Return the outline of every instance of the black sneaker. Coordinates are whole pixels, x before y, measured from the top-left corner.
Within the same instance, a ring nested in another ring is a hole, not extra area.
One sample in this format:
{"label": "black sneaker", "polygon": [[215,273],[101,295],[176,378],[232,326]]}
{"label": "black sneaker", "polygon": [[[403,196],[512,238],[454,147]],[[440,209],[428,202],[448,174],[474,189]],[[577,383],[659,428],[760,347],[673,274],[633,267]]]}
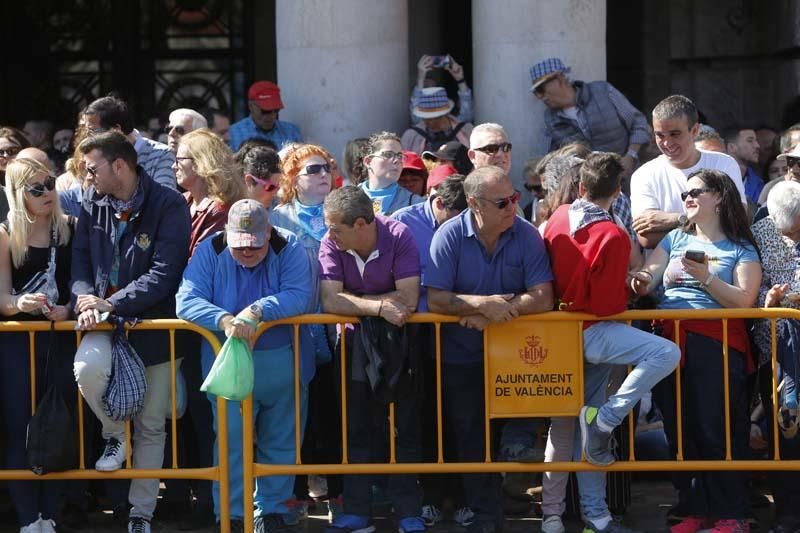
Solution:
{"label": "black sneaker", "polygon": [[144,518],[140,517],[131,517],[128,523],[127,529],[128,533],[151,533],[150,521]]}
{"label": "black sneaker", "polygon": [[278,531],[285,532],[293,531],[284,521],[281,515],[276,513],[268,513],[270,514],[256,516],[254,520],[254,533],[273,533]]}
{"label": "black sneaker", "polygon": [[[244,529],[243,520],[239,519],[230,519],[230,533],[243,533]],[[219,521],[215,522],[214,533],[221,533],[221,526]]]}

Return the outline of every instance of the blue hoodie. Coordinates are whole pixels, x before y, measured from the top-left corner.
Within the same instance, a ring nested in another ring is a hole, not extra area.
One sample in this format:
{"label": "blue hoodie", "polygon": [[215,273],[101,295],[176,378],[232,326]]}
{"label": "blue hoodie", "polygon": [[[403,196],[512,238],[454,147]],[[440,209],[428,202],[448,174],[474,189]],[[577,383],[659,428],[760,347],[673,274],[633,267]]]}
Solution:
{"label": "blue hoodie", "polygon": [[[235,314],[254,303],[261,307],[263,321],[267,322],[305,313],[309,307],[311,292],[310,268],[305,250],[295,235],[284,229],[272,227],[268,252],[263,261],[254,267],[246,268],[235,261],[224,241],[224,232],[219,232],[199,244],[185,272],[176,297],[177,313],[178,317],[196,324],[216,334],[220,341],[225,341],[224,331],[219,330],[220,319],[227,314]],[[254,351],[272,349],[293,344],[293,326],[281,325],[269,329],[255,341]],[[302,381],[307,384],[314,375],[315,368],[313,344],[306,328],[301,328],[300,357]],[[202,342],[202,364],[205,374],[213,363],[214,355],[209,343]]]}

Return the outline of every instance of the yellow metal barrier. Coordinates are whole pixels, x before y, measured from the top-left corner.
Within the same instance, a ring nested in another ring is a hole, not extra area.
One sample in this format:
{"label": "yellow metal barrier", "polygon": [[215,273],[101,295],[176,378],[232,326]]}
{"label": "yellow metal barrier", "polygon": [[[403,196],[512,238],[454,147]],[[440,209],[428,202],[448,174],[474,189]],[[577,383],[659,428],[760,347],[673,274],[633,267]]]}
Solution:
{"label": "yellow metal barrier", "polygon": [[[769,460],[732,460],[731,450],[728,372],[724,373],[726,452],[724,460],[683,460],[680,376],[680,365],[676,370],[677,424],[677,459],[669,461],[639,461],[635,459],[633,420],[629,415],[629,459],[617,461],[611,467],[601,468],[584,462],[518,463],[492,461],[490,456],[491,444],[490,422],[493,418],[524,417],[523,413],[490,413],[490,371],[495,355],[487,349],[492,326],[484,331],[484,394],[486,409],[486,459],[478,463],[444,462],[442,441],[441,324],[458,322],[458,317],[426,313],[411,316],[409,323],[433,323],[435,332],[437,447],[437,462],[397,463],[395,459],[393,405],[391,403],[389,431],[390,455],[389,463],[349,464],[347,453],[346,374],[346,348],[343,335],[340,354],[342,422],[342,464],[301,464],[300,415],[299,326],[303,324],[335,324],[358,323],[358,318],[326,314],[306,315],[260,324],[257,335],[276,325],[290,325],[294,326],[295,366],[295,428],[296,460],[294,465],[257,464],[253,459],[252,397],[242,402],[243,424],[244,516],[252,516],[254,479],[259,476],[317,474],[482,473],[560,471],[691,471],[698,470],[759,471],[800,470],[800,460],[780,460],[778,438],[775,438],[773,458]],[[728,319],[765,319],[770,321],[772,335],[773,405],[777,405],[776,358],[776,320],[780,318],[800,319],[800,311],[780,308],[766,309],[748,308],[743,309],[689,310],[637,310],[599,319],[606,321],[662,320],[675,321],[675,342],[680,343],[678,323],[682,320],[721,320],[723,325],[723,365],[728,369]],[[573,383],[579,407],[582,403],[582,326],[585,321],[598,321],[597,317],[583,313],[550,312],[519,317],[508,324],[517,327],[523,324],[543,335],[556,323],[572,323],[580,364],[578,381]],[[529,417],[577,415],[577,409],[570,412],[555,408],[545,412],[539,411],[528,413]],[[773,416],[773,435],[778,435],[777,418]],[[245,520],[245,531],[252,532],[253,523]],[[535,351],[530,357],[541,358]]]}
{"label": "yellow metal barrier", "polygon": [[[79,391],[77,401],[79,445],[79,469],[38,475],[29,470],[0,470],[0,480],[146,479],[200,479],[220,482],[220,520],[222,533],[230,533],[230,496],[228,454],[228,431],[217,431],[218,452],[219,460],[217,466],[198,468],[179,468],[177,457],[176,372],[175,330],[193,331],[208,341],[214,352],[218,353],[221,345],[216,336],[203,328],[182,320],[172,319],[143,320],[130,329],[140,330],[169,330],[172,419],[171,423],[172,433],[171,447],[172,451],[172,467],[165,469],[132,469],[131,452],[132,445],[127,447],[127,467],[113,472],[98,472],[92,468],[86,469],[84,455],[84,425],[82,396]],[[52,323],[44,321],[22,322],[0,322],[0,333],[27,332],[29,336],[32,413],[36,407],[36,363],[34,338],[36,332],[50,332]],[[74,330],[76,321],[65,321],[53,324],[54,331],[74,331],[76,336],[76,347],[80,343],[82,332]],[[227,405],[225,400],[217,398],[218,427],[227,428]],[[104,323],[95,329],[109,331],[112,327]],[[130,443],[130,424],[126,423],[126,437]],[[200,353],[186,355],[199,358]]]}

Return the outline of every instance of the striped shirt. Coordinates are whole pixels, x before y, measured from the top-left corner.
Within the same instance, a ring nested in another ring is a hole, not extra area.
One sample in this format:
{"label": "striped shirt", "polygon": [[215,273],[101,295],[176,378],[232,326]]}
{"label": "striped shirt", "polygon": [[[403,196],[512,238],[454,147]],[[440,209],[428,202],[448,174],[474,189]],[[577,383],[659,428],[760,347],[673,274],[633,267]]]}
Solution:
{"label": "striped shirt", "polygon": [[142,136],[139,131],[134,129],[133,131],[136,137],[134,147],[137,153],[137,162],[153,180],[172,189],[177,190],[177,183],[175,174],[172,168],[175,161],[175,154],[171,151],[167,145],[147,138]]}

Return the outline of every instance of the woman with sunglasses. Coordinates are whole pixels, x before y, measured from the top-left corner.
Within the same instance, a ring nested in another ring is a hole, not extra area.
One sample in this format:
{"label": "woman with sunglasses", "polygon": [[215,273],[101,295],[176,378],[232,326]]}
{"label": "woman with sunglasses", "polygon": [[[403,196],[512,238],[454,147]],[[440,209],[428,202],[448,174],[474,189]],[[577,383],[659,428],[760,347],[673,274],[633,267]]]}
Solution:
{"label": "woman with sunglasses", "polygon": [[[643,269],[632,275],[631,287],[639,296],[650,293],[663,283],[664,294],[658,306],[662,309],[711,309],[752,307],[758,296],[762,272],[757,245],[747,223],[747,218],[738,190],[731,178],[721,171],[704,169],[689,175],[686,192],[681,193],[688,222],[667,234],[649,257]],[[733,460],[749,457],[749,410],[746,381],[751,368],[750,347],[744,319],[730,319],[727,323],[729,357],[727,370],[723,361],[723,323],[719,320],[681,320],[680,325],[683,456],[686,460],[723,459],[726,455],[726,435],[723,376],[726,371],[729,378],[730,442]],[[714,532],[747,532],[750,501],[745,477],[739,472],[692,472],[684,481],[680,499],[688,506],[689,518],[671,528],[672,533],[692,533],[711,526]],[[677,427],[673,402],[662,409],[671,449],[675,452]],[[660,324],[665,338],[674,339],[675,322],[670,320]]]}
{"label": "woman with sunglasses", "polygon": [[173,166],[178,183],[185,191],[184,196],[189,204],[192,224],[189,248],[190,259],[199,241],[223,229],[227,220],[228,209],[234,203],[245,196],[244,188],[230,150],[221,138],[205,127],[191,132],[181,137]]}
{"label": "woman with sunglasses", "polygon": [[[55,178],[43,164],[32,159],[20,158],[8,164],[6,174],[6,196],[10,207],[8,219],[0,225],[0,313],[7,319],[22,321],[41,320],[63,321],[69,318],[71,242],[76,221],[62,214],[55,189]],[[0,356],[0,416],[6,438],[5,468],[27,470],[29,466],[26,456],[26,430],[31,414],[31,384],[28,335],[24,333],[3,334],[3,352]],[[10,481],[9,488],[15,505],[21,533],[54,533],[54,518],[60,501],[61,483],[52,481]],[[41,395],[47,383],[57,382],[65,400],[71,403],[75,398],[75,385],[71,370],[73,360],[68,354],[74,351],[74,337],[68,333],[35,333],[36,385]],[[50,367],[45,372],[45,364],[49,358]]]}
{"label": "woman with sunglasses", "polygon": [[363,159],[367,174],[367,180],[359,185],[373,201],[373,207],[376,213],[387,216],[403,207],[424,202],[424,198],[400,187],[398,183],[403,168],[403,149],[399,137],[395,134],[386,131],[374,134],[370,137],[367,153]]}
{"label": "woman with sunglasses", "polygon": [[242,165],[246,196],[259,202],[269,210],[275,207],[276,199],[281,183],[282,176],[280,167],[281,163],[279,156],[275,150],[266,146],[256,146],[249,149],[242,158]]}
{"label": "woman with sunglasses", "polygon": [[[294,232],[305,249],[311,269],[311,307],[309,313],[320,313],[319,288],[319,266],[318,257],[321,240],[327,231],[323,215],[323,202],[333,187],[334,158],[325,148],[312,144],[295,144],[285,150],[282,162],[282,173],[279,204],[270,215],[271,224]],[[308,330],[313,339],[317,365],[317,374],[309,389],[309,410],[307,434],[309,439],[317,439],[309,449],[337,451],[340,446],[332,439],[339,434],[338,423],[333,422],[339,419],[338,411],[331,410],[331,398],[335,397],[333,376],[332,357],[324,325],[311,325]],[[333,483],[328,487],[320,476],[309,476],[308,493],[318,498],[325,495],[335,496],[342,492]],[[336,460],[335,454],[328,457],[303,458],[315,462]],[[305,479],[298,477],[296,492],[306,492],[302,486]]]}

